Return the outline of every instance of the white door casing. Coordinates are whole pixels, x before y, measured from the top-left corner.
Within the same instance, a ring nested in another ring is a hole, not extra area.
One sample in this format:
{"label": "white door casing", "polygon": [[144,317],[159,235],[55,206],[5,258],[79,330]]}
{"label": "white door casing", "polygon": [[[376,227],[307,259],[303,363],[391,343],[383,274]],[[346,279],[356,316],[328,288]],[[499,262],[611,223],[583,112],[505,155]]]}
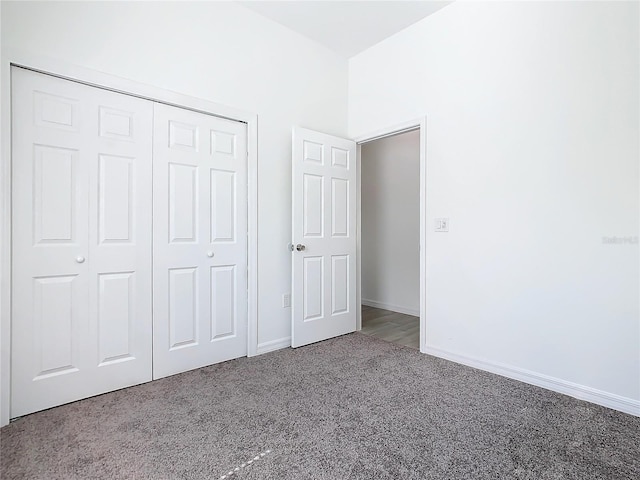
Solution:
{"label": "white door casing", "polygon": [[292,230],[293,234],[292,267],[292,346],[297,347],[355,331],[356,325],[356,151],[355,142],[306,129],[294,127],[292,138]]}
{"label": "white door casing", "polygon": [[151,212],[152,102],[13,67],[12,72],[12,107],[13,217],[11,417],[18,416],[93,395],[151,380]]}
{"label": "white door casing", "polygon": [[154,332],[153,377],[157,378],[247,355],[247,124],[156,103],[154,117]]}

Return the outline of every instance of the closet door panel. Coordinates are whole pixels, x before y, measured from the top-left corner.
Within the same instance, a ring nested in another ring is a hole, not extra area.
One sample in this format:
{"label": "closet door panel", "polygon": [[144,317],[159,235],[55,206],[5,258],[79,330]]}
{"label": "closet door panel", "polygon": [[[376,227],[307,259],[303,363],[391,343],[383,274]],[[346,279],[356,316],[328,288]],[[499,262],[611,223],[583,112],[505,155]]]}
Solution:
{"label": "closet door panel", "polygon": [[155,103],[154,118],[154,379],[246,355],[247,297],[247,184],[246,125],[200,113]]}
{"label": "closet door panel", "polygon": [[151,376],[151,203],[152,103],[14,67],[12,73],[12,343],[11,417],[18,416],[93,395],[149,380]]}
{"label": "closet door panel", "polygon": [[153,103],[148,101],[99,89],[92,89],[94,137],[90,147],[91,162],[89,183],[91,187],[89,225],[89,267],[90,315],[92,319],[90,335],[97,351],[98,376],[104,379],[105,384],[119,387],[137,384],[151,380],[152,360],[152,162]]}

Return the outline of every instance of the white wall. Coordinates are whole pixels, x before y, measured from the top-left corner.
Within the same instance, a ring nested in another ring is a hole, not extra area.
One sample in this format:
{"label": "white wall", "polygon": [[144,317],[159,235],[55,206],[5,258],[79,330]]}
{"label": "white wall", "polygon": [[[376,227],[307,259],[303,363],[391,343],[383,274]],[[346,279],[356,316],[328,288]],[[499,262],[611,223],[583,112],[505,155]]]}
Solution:
{"label": "white wall", "polygon": [[[637,244],[605,244],[602,237],[639,235],[639,4],[634,2],[457,2],[349,60],[349,134],[356,137],[427,114],[427,344],[430,349],[504,366],[542,378],[546,376],[597,390],[611,400],[617,395],[640,412],[639,254]],[[450,233],[433,233],[433,217],[450,217]]]}
{"label": "white wall", "polygon": [[290,253],[286,248],[291,236],[291,127],[295,124],[342,136],[346,135],[347,105],[347,62],[315,43],[237,4],[230,2],[111,2],[107,3],[85,2],[6,2],[2,1],[2,47],[34,53],[255,113],[259,115],[258,176],[258,315],[259,319],[258,344],[285,338],[290,335],[290,309],[281,308],[281,295],[290,291]]}
{"label": "white wall", "polygon": [[418,130],[362,144],[361,150],[361,244],[362,303],[419,316],[420,299],[419,290],[420,200],[420,132]]}

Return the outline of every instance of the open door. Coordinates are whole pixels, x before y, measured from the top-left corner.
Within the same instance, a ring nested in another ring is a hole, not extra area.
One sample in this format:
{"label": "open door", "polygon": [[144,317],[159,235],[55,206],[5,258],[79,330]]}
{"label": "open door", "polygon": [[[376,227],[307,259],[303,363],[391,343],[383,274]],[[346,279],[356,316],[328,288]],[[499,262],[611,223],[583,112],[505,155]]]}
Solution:
{"label": "open door", "polygon": [[355,331],[356,323],[356,142],[301,128],[293,127],[292,188],[293,192],[292,223],[292,347],[298,347]]}

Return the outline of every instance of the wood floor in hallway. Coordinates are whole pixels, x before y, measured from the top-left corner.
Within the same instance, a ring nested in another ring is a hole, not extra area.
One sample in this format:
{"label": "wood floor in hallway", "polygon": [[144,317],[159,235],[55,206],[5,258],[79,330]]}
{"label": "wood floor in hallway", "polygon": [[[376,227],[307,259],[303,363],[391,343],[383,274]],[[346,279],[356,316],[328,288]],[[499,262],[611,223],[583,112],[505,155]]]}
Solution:
{"label": "wood floor in hallway", "polygon": [[363,305],[362,308],[362,328],[361,333],[375,337],[383,340],[413,348],[419,349],[419,317],[399,313]]}

